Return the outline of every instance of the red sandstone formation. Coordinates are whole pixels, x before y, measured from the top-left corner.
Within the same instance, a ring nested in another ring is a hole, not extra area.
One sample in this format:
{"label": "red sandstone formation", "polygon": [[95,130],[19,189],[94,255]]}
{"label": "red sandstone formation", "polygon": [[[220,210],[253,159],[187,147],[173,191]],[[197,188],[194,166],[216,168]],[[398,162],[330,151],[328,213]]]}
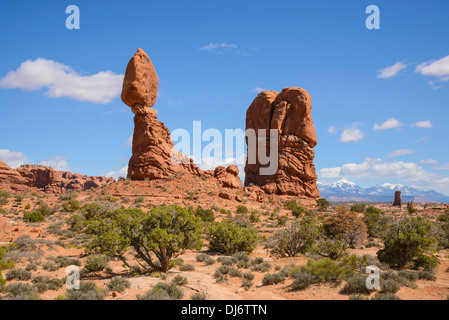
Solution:
{"label": "red sandstone formation", "polygon": [[312,199],[319,199],[319,192],[316,181],[317,177],[313,161],[314,157],[314,148],[318,142],[311,112],[312,106],[311,96],[303,89],[298,87],[284,88],[280,94],[275,91],[265,91],[259,94],[247,110],[246,119],[246,129],[252,129],[256,130],[261,129],[267,130],[267,154],[269,150],[269,129],[276,129],[279,135],[278,144],[278,153],[279,161],[277,173],[267,176],[260,175],[260,168],[269,166],[258,163],[254,164],[245,163],[245,186],[253,185],[260,186],[266,192],[270,194],[290,195]]}
{"label": "red sandstone formation", "polygon": [[69,190],[78,191],[88,190],[92,188],[96,188],[100,187],[104,184],[113,182],[114,178],[98,177],[91,177],[84,175],[67,172],[58,171],[52,168],[38,165],[22,165],[17,169],[13,169],[8,166],[4,162],[0,161],[0,190],[10,190],[20,192],[32,191],[37,189],[46,193],[57,194],[63,193]]}
{"label": "red sandstone formation", "polygon": [[230,165],[226,170],[218,168],[213,172],[204,172],[195,165],[192,160],[174,149],[174,145],[170,137],[170,133],[163,123],[157,120],[157,111],[151,108],[156,103],[158,83],[158,78],[152,62],[142,49],[138,49],[137,53],[132,57],[126,69],[121,97],[123,102],[130,107],[135,115],[134,120],[135,127],[133,136],[132,155],[128,167],[128,177],[134,180],[155,179],[166,178],[176,173],[186,172],[197,175],[213,176],[222,182],[222,186],[236,188],[243,186],[238,176],[238,168]]}
{"label": "red sandstone formation", "polygon": [[395,197],[394,199],[393,206],[400,206],[398,207],[402,208],[402,202],[401,195],[401,191],[395,191]]}

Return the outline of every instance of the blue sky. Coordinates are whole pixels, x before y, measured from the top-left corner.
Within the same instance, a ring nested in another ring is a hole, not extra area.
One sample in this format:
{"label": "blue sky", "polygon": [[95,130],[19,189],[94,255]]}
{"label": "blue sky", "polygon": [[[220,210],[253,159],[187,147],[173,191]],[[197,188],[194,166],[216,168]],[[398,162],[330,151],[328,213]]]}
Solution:
{"label": "blue sky", "polygon": [[[159,77],[158,118],[171,130],[182,128],[192,131],[192,122],[200,119],[203,128],[229,129],[244,128],[246,110],[261,88],[280,91],[285,87],[298,86],[307,90],[313,98],[313,115],[318,137],[315,161],[320,182],[334,181],[345,177],[365,187],[386,182],[400,183],[449,194],[449,151],[447,147],[449,102],[449,23],[447,19],[449,2],[440,0],[420,1],[349,0],[285,1],[89,1],[19,1],[0,4],[0,41],[2,45],[0,71],[0,159],[15,167],[22,163],[39,163],[90,175],[121,175],[132,153],[128,140],[133,131],[133,115],[120,99],[121,79],[130,58],[139,47],[145,50],[153,62]],[[373,4],[380,8],[380,30],[369,30],[365,27],[366,7]],[[80,30],[66,29],[66,7],[73,4],[80,8]]]}

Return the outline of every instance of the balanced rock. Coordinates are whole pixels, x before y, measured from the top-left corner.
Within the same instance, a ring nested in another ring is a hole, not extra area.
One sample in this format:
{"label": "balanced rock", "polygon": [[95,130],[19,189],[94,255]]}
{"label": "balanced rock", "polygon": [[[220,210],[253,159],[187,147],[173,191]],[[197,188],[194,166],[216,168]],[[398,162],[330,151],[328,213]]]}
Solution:
{"label": "balanced rock", "polygon": [[[134,114],[134,130],[132,148],[132,156],[129,162],[128,169],[128,178],[135,180],[154,179],[159,179],[166,178],[175,173],[187,172],[198,176],[206,174],[194,164],[192,159],[175,150],[173,142],[171,140],[169,131],[164,124],[157,119],[157,111],[152,108],[156,102],[157,97],[158,79],[155,69],[149,57],[142,49],[138,49],[136,54],[132,57],[126,69],[121,97],[123,102],[131,108]],[[234,183],[230,177],[224,177],[225,181],[229,179],[229,183]],[[205,175],[213,175],[211,172]]]}
{"label": "balanced rock", "polygon": [[223,187],[236,188],[240,188],[242,187],[242,183],[239,177],[238,178],[239,170],[235,165],[230,165],[226,168],[222,166],[220,166],[216,167],[214,171],[214,176],[217,180],[221,182]]}
{"label": "balanced rock", "polygon": [[278,150],[278,170],[272,175],[262,175],[260,169],[270,165],[261,165],[258,156],[256,163],[252,164],[247,161],[245,168],[245,186],[253,185],[260,186],[266,192],[270,194],[290,195],[317,200],[320,194],[317,185],[317,175],[313,161],[314,157],[314,147],[318,144],[312,116],[312,103],[310,95],[303,89],[298,87],[284,88],[281,93],[274,91],[264,91],[259,94],[247,110],[246,119],[246,129],[254,129],[257,136],[259,129],[266,129],[266,149],[268,154],[270,149],[270,128],[278,131]]}
{"label": "balanced rock", "polygon": [[401,191],[395,191],[395,195],[394,199],[393,206],[397,206],[402,207]]}

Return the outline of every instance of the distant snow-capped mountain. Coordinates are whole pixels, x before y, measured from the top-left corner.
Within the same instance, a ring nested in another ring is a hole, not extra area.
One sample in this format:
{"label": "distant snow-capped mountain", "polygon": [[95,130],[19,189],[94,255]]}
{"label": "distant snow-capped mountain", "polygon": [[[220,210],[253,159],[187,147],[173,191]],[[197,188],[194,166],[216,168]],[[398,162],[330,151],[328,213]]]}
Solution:
{"label": "distant snow-capped mountain", "polygon": [[386,183],[365,189],[346,179],[342,179],[342,180],[330,183],[317,182],[322,197],[332,201],[353,201],[376,202],[389,202],[394,200],[394,191],[401,191],[401,194],[403,202],[408,202],[412,201],[419,202],[449,203],[449,197],[432,190],[428,191],[425,191],[399,184],[394,184]]}

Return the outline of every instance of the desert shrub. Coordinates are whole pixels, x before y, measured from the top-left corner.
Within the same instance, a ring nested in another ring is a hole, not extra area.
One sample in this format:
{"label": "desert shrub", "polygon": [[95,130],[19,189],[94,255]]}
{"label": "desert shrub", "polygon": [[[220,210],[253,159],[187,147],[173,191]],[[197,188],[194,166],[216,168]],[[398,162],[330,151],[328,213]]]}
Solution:
{"label": "desert shrub", "polygon": [[215,220],[215,218],[213,210],[209,209],[203,209],[200,207],[198,207],[195,212],[195,216],[200,218],[202,221],[207,222],[214,222]]}
{"label": "desert shrub", "polygon": [[80,266],[82,265],[82,262],[78,259],[74,258],[70,258],[63,256],[59,256],[53,261],[60,267],[58,268],[63,268],[67,267],[71,265]]}
{"label": "desert shrub", "polygon": [[256,210],[252,210],[249,217],[249,221],[252,223],[256,223],[260,222],[260,213]]}
{"label": "desert shrub", "polygon": [[207,265],[211,265],[215,263],[215,259],[214,259],[210,256],[207,254],[203,253],[196,256],[196,261],[199,262],[203,262]]}
{"label": "desert shrub", "polygon": [[319,210],[322,211],[326,210],[330,205],[329,201],[325,200],[327,199],[321,198],[318,200],[317,201],[317,205]]}
{"label": "desert shrub", "polygon": [[[203,243],[201,237],[202,232],[201,219],[195,216],[185,208],[173,205],[156,207],[146,213],[139,209],[121,209],[108,212],[105,218],[89,221],[85,232],[94,235],[88,248],[107,255],[121,259],[125,265],[131,268],[124,255],[130,247],[138,258],[144,261],[149,267],[162,272],[166,272],[177,264],[172,260],[177,257],[182,250],[189,249],[201,250]],[[157,258],[155,262],[153,253]]]}
{"label": "desert shrub", "polygon": [[53,277],[47,276],[36,276],[32,281],[33,285],[37,290],[39,293],[43,293],[50,290],[55,291],[56,291],[62,288],[64,284],[65,283],[63,279],[51,278]]}
{"label": "desert shrub", "polygon": [[290,277],[294,278],[300,271],[300,269],[296,264],[292,263],[284,267],[281,271],[281,273],[285,275],[286,277]]}
{"label": "desert shrub", "polygon": [[360,275],[356,275],[347,279],[347,281],[345,285],[340,292],[342,294],[348,295],[357,294],[370,294],[371,290],[367,288],[366,284],[367,276]]}
{"label": "desert shrub", "polygon": [[283,283],[285,280],[285,276],[281,273],[271,274],[267,273],[269,274],[265,274],[262,280],[262,284],[263,286],[272,285],[280,283]]}
{"label": "desert shrub", "polygon": [[248,213],[248,209],[247,207],[243,205],[238,205],[240,206],[237,206],[236,212],[237,214],[241,214],[246,215]]}
{"label": "desert shrub", "polygon": [[363,219],[367,227],[367,230],[369,237],[379,237],[381,232],[385,229],[387,222],[388,224],[388,220],[385,216],[384,212],[376,207],[371,206],[366,209]]}
{"label": "desert shrub", "polygon": [[345,256],[346,256],[348,247],[346,244],[338,240],[321,240],[316,243],[316,244],[313,249],[313,252],[324,257],[327,257],[332,259],[333,260],[337,260]]}
{"label": "desert shrub", "polygon": [[407,207],[407,210],[409,214],[412,214],[417,212],[417,209],[413,206],[411,205]]}
{"label": "desert shrub", "polygon": [[360,294],[353,294],[355,295],[351,295],[349,298],[349,300],[369,300],[368,298]]}
{"label": "desert shrub", "polygon": [[14,279],[23,281],[30,280],[32,275],[33,274],[29,271],[22,269],[17,269],[15,268],[8,271],[5,276],[6,280],[11,281],[9,280],[14,280]]}
{"label": "desert shrub", "polygon": [[372,297],[371,300],[402,300],[399,297],[394,294],[388,293],[378,293]]}
{"label": "desert shrub", "polygon": [[228,275],[232,277],[242,277],[243,273],[239,270],[233,267],[222,265],[216,269],[213,275],[213,277],[217,279],[224,275]]}
{"label": "desert shrub", "polygon": [[386,279],[388,280],[381,281],[381,290],[383,293],[387,293],[394,294],[401,289],[401,284],[398,282],[392,279]]}
{"label": "desert shrub", "polygon": [[185,272],[189,271],[193,271],[195,270],[195,266],[192,264],[181,264],[179,268],[180,268],[180,271],[185,271]]}
{"label": "desert shrub", "polygon": [[205,294],[200,292],[198,292],[194,293],[191,297],[191,300],[206,300],[206,296]]}
{"label": "desert shrub", "polygon": [[324,259],[317,260],[309,259],[306,265],[301,267],[301,272],[312,274],[318,281],[322,283],[331,282],[339,282],[346,279],[351,273],[351,269],[345,266],[341,266],[329,258],[322,258]]}
{"label": "desert shrub", "polygon": [[77,198],[78,195],[72,191],[71,190],[63,194],[60,194],[59,196],[59,200],[64,201],[66,201]]}
{"label": "desert shrub", "polygon": [[18,282],[20,283],[14,283],[10,284],[6,287],[6,291],[8,294],[8,299],[13,300],[38,300],[40,299],[38,294],[35,288],[33,288],[30,284],[24,283]]}
{"label": "desert shrub", "polygon": [[321,232],[321,228],[314,218],[306,217],[302,220],[296,220],[290,223],[284,228],[276,232],[276,233],[270,241],[267,246],[272,248],[270,253],[282,257],[293,257],[300,253],[304,253],[314,245]]}
{"label": "desert shrub", "polygon": [[285,226],[287,222],[289,219],[288,217],[284,215],[285,216],[282,216],[278,217],[277,226]]}
{"label": "desert shrub", "polygon": [[[365,224],[362,220],[358,219],[357,213],[349,211],[344,205],[338,205],[335,211],[335,214],[326,219],[324,223],[324,229],[327,235],[334,238],[338,240],[345,240],[345,237],[350,231],[352,236],[348,238],[354,241],[361,242],[366,238],[367,232],[367,228]],[[354,245],[354,242],[347,244]],[[353,235],[357,235],[356,237]]]}
{"label": "desert shrub", "polygon": [[59,266],[49,261],[45,263],[42,266],[43,269],[49,271],[53,272],[59,270]]}
{"label": "desert shrub", "polygon": [[180,275],[178,275],[174,278],[173,278],[172,282],[179,286],[184,285],[186,285],[188,282],[187,278]]}
{"label": "desert shrub", "polygon": [[353,204],[350,209],[350,211],[358,213],[362,213],[365,212],[366,204],[361,203],[359,204]]}
{"label": "desert shrub", "polygon": [[183,298],[184,294],[182,290],[174,283],[169,284],[164,282],[159,282],[149,291],[143,296],[139,295],[136,297],[140,300],[179,300]]}
{"label": "desert shrub", "polygon": [[74,212],[80,209],[80,203],[78,200],[74,199],[70,199],[69,201],[62,204],[62,211],[65,212]]}
{"label": "desert shrub", "polygon": [[222,257],[224,258],[220,258],[219,261],[222,265],[228,266],[232,266],[236,261],[237,260],[229,257]]}
{"label": "desert shrub", "polygon": [[253,273],[249,272],[245,273],[241,276],[245,279],[250,280],[254,280],[255,276]]}
{"label": "desert shrub", "polygon": [[434,256],[429,257],[425,254],[432,254],[436,249],[436,239],[431,236],[433,226],[431,222],[427,221],[420,217],[416,218],[411,218],[398,222],[392,223],[387,227],[386,231],[382,232],[382,238],[384,242],[384,248],[377,252],[379,261],[387,263],[393,266],[402,267],[411,262],[414,266],[422,266],[430,268],[434,268],[438,265],[438,261]]}
{"label": "desert shrub", "polygon": [[245,291],[247,291],[254,285],[253,281],[245,278],[242,278],[242,287],[243,287]]}
{"label": "desert shrub", "polygon": [[294,277],[294,279],[291,285],[291,290],[295,291],[304,290],[308,288],[311,285],[318,282],[317,278],[314,275],[307,272],[298,272]]}
{"label": "desert shrub", "polygon": [[129,280],[123,278],[115,277],[113,279],[106,283],[107,286],[110,291],[122,292],[131,287],[131,284]]}
{"label": "desert shrub", "polygon": [[251,268],[252,271],[261,272],[266,273],[264,272],[268,272],[271,268],[272,267],[270,263],[266,262],[264,262],[262,263],[253,265]]}
{"label": "desert shrub", "polygon": [[106,267],[109,260],[107,256],[99,254],[92,254],[87,257],[85,266],[85,270],[88,272],[98,272],[103,271]]}
{"label": "desert shrub", "polygon": [[80,289],[69,289],[66,291],[66,295],[65,299],[68,300],[104,300],[107,294],[107,290],[97,287],[95,283],[91,281],[86,282],[80,282]]}
{"label": "desert shrub", "polygon": [[45,217],[40,212],[36,211],[32,212],[25,212],[24,215],[24,219],[29,222],[41,222],[45,221]]}
{"label": "desert shrub", "polygon": [[250,253],[256,248],[258,241],[258,233],[257,229],[251,226],[245,227],[241,227],[232,221],[222,221],[211,226],[208,235],[209,241],[210,239],[209,246],[210,250],[227,254],[232,254],[239,251],[243,252]]}
{"label": "desert shrub", "polygon": [[417,274],[419,279],[421,280],[436,281],[437,279],[436,275],[434,273],[427,271],[418,271]]}
{"label": "desert shrub", "polygon": [[244,262],[248,262],[250,261],[250,257],[244,252],[237,252],[232,255],[232,258],[237,260],[238,261]]}
{"label": "desert shrub", "polygon": [[35,262],[33,262],[29,263],[26,267],[25,270],[30,271],[37,271],[38,267],[39,267],[39,263]]}

